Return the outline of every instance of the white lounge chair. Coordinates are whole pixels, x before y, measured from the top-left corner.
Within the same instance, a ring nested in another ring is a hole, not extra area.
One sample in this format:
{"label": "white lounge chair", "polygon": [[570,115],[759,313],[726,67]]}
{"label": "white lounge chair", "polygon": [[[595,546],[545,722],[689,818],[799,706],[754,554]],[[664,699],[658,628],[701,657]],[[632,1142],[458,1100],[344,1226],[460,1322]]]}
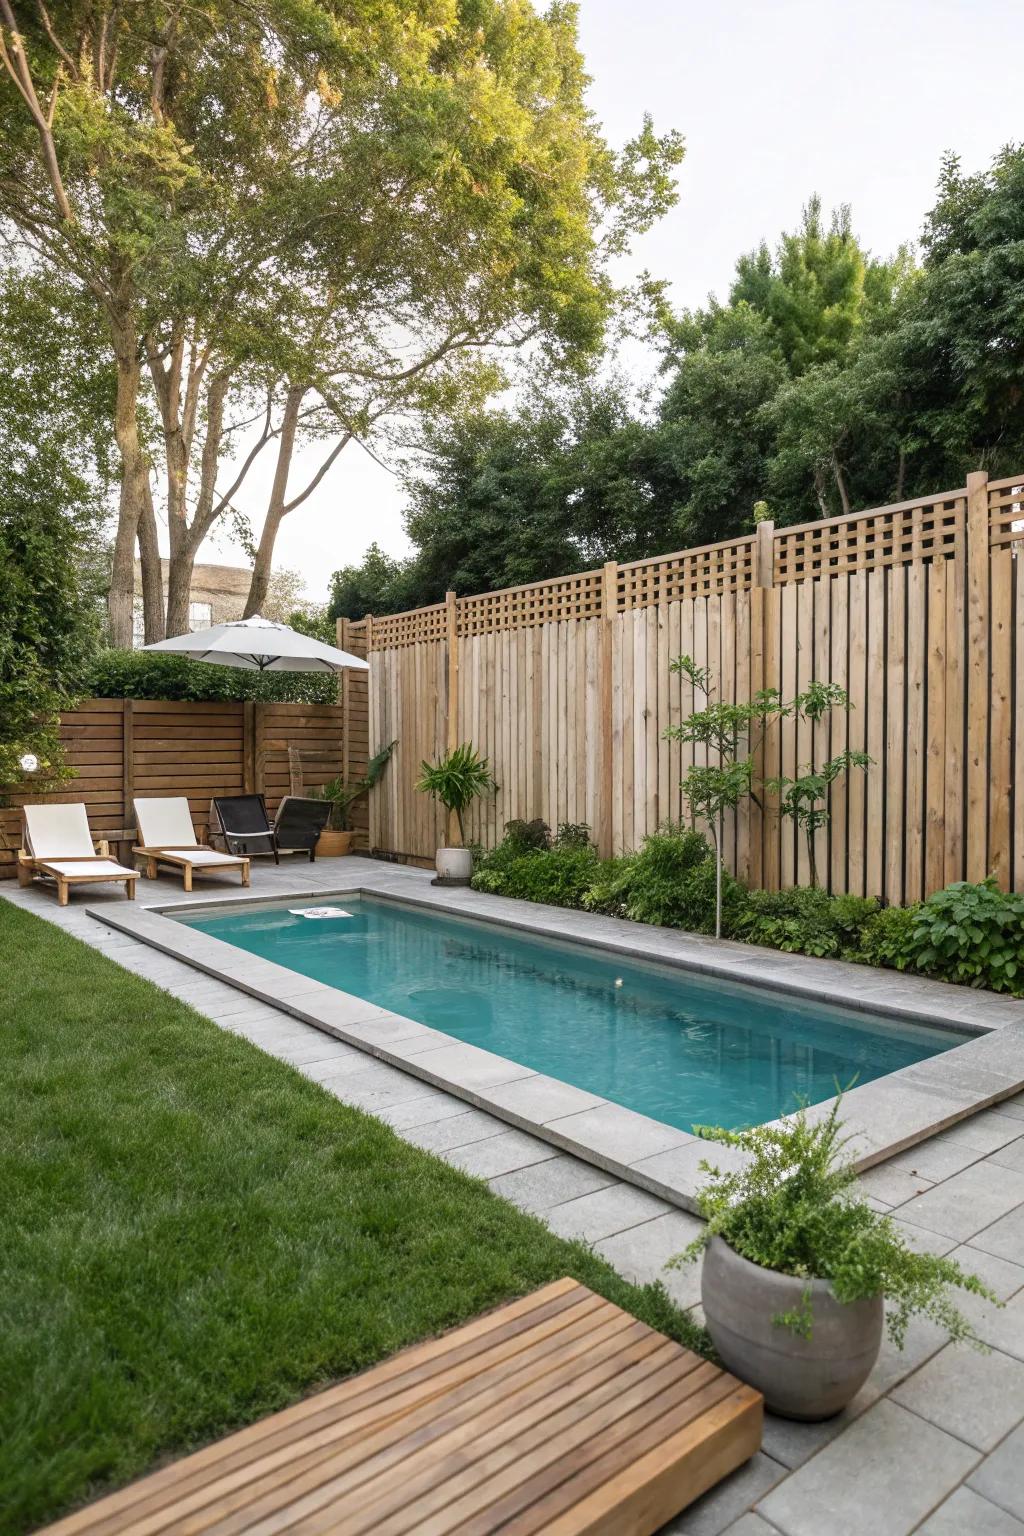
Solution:
{"label": "white lounge chair", "polygon": [[135,799],[134,806],[140,841],[133,849],[133,857],[146,859],[145,875],[155,880],[161,863],[181,872],[185,891],[192,891],[193,874],[218,872],[234,868],[240,870],[243,887],[250,884],[249,858],[217,851],[197,841],[187,800],[183,797]]}
{"label": "white lounge chair", "polygon": [[90,831],[85,805],[79,802],[68,804],[41,804],[25,806],[22,811],[23,845],[18,857],[18,879],[22,886],[29,886],[38,874],[56,881],[59,905],[67,905],[70,885],[123,881],[126,896],[133,900],[138,872],[122,865],[109,856],[109,844],[104,840],[94,840]]}

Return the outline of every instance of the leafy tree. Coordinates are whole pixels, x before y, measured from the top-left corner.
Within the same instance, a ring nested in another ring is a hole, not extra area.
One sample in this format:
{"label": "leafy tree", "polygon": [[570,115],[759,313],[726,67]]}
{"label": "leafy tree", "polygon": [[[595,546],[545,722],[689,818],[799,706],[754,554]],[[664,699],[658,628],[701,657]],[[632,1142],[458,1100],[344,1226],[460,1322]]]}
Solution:
{"label": "leafy tree", "polygon": [[699,665],[687,654],[672,661],[670,670],[685,677],[705,701],[703,708],[692,713],[684,722],[667,728],[664,736],[700,747],[707,763],[692,763],[680,787],[693,814],[703,819],[713,839],[716,864],[715,897],[715,938],[721,937],[724,817],[727,811],[733,811],[753,790],[752,732],[782,710],[781,701],[776,689],[761,690],[746,704],[713,699],[710,668]]}
{"label": "leafy tree", "polygon": [[[201,10],[152,0],[112,10],[73,0],[53,13],[0,0],[0,217],[31,258],[75,283],[100,314],[116,369],[114,427],[123,470],[108,611],[115,641],[130,639],[133,546],[140,540],[149,639],[164,628],[144,415],[149,391],[159,419],[171,550],[167,626],[183,629],[191,563],[216,518],[236,509],[244,477],[261,451],[277,451],[271,490],[255,545],[249,613],[263,604],[280,522],[309,496],[348,444],[373,438],[386,422],[495,387],[494,356],[528,342],[558,365],[571,368],[598,348],[617,297],[609,265],[673,200],[680,139],[656,136],[649,123],[619,153],[608,149],[587,109],[572,6],[557,5],[543,18],[520,0],[481,0],[459,7],[358,0],[341,13],[326,0],[258,0],[244,7],[216,0]],[[322,443],[321,466],[301,488],[289,481],[295,445],[303,436]],[[262,420],[255,444],[229,486],[219,472],[240,431]]]}
{"label": "leafy tree", "polygon": [[0,628],[0,786],[10,786],[21,780],[20,758],[30,753],[40,761],[38,784],[60,779],[65,772],[56,728],[59,711],[71,705],[82,688],[98,632],[99,605],[105,574],[99,531],[104,509],[104,493],[114,470],[104,432],[94,430],[110,398],[112,378],[109,368],[95,369],[89,309],[78,304],[73,290],[14,270],[0,282]]}
{"label": "leafy tree", "polygon": [[672,524],[672,508],[654,493],[649,431],[636,415],[624,381],[614,379],[567,389],[533,388],[515,409],[463,412],[431,422],[407,478],[410,501],[405,527],[417,550],[411,558],[399,561],[372,545],[361,564],[335,573],[330,611],[337,616],[392,612],[441,600],[449,588],[467,593],[527,582],[600,564],[608,558],[637,559],[680,536]]}

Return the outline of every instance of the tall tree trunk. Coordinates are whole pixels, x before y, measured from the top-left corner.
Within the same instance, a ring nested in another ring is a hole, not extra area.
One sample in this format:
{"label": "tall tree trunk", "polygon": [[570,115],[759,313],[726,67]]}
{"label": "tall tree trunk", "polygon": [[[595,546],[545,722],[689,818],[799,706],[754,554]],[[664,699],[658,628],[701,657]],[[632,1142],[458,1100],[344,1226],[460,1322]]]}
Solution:
{"label": "tall tree trunk", "polygon": [[833,453],[832,458],[832,464],[833,474],[840,498],[843,515],[848,516],[852,510],[843,470],[837,454]]}
{"label": "tall tree trunk", "polygon": [[301,403],[306,391],[302,386],[292,386],[287,394],[279,441],[279,447],[271,495],[256,554],[250,588],[244,611],[243,617],[248,618],[259,614],[266,599],[272,572],[274,548],[278,530],[286,512],[286,493]]}
{"label": "tall tree trunk", "polygon": [[147,457],[140,441],[137,416],[140,375],[136,339],[129,329],[116,339],[117,375],[114,428],[122,465],[119,508],[108,597],[108,619],[111,641],[115,646],[130,647],[133,639],[134,562],[137,537],[140,543],[147,640],[163,638],[163,598]]}
{"label": "tall tree trunk", "polygon": [[149,644],[164,638],[167,632],[165,625],[163,578],[156,519],[147,473],[146,493],[138,525],[138,539],[143,597],[145,643]]}

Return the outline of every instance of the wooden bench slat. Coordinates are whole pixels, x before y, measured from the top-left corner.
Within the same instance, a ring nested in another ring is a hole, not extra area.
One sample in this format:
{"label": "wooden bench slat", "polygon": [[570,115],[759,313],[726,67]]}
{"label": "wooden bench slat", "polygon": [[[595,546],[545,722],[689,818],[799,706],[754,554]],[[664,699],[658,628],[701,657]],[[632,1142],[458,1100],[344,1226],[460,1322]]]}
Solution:
{"label": "wooden bench slat", "polygon": [[763,1411],[760,1395],[568,1278],[435,1339],[426,1341],[153,1474],[49,1527],[49,1536],[324,1536],[621,1536],[648,1536],[758,1449]]}

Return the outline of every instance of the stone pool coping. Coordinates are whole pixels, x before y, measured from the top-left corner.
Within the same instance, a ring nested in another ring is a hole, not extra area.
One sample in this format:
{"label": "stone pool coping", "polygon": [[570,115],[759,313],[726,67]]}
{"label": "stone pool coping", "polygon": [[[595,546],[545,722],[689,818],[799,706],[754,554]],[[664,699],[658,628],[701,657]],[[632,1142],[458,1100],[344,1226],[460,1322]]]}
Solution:
{"label": "stone pool coping", "polygon": [[[863,1171],[1024,1088],[1024,1003],[950,986],[834,961],[819,961],[563,909],[532,906],[470,891],[436,890],[389,870],[382,880],[347,880],[336,889],[240,898],[237,893],[182,903],[89,908],[90,916],[299,1019],[677,1205],[694,1211],[702,1158],[724,1164],[739,1154],[253,955],[175,920],[181,916],[365,896],[464,917],[549,939],[582,941],[592,948],[778,991],[803,999],[976,1034],[958,1047],[851,1090],[844,1096],[843,1120],[856,1166]],[[832,1100],[813,1108],[816,1117],[827,1113]]]}

